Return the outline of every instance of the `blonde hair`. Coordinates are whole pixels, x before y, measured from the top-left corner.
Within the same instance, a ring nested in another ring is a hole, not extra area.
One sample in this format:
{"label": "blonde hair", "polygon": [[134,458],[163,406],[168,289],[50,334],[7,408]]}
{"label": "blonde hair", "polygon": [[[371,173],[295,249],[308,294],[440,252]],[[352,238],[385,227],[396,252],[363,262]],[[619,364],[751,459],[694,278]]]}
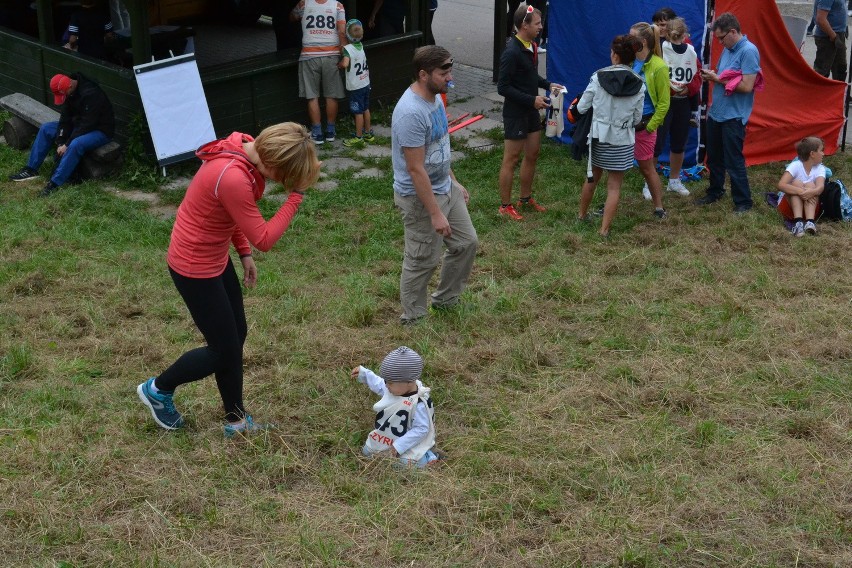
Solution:
{"label": "blonde hair", "polygon": [[662,57],[662,53],[659,38],[659,30],[657,26],[646,22],[640,22],[633,25],[630,29],[636,31],[638,36],[648,48],[650,52],[659,57]]}
{"label": "blonde hair", "polygon": [[320,170],[320,164],[317,158],[316,150],[309,133],[303,125],[291,122],[286,122],[267,127],[258,135],[254,142],[254,147],[264,165],[278,173],[281,183],[288,189],[298,188],[303,189],[315,183],[319,176]]}
{"label": "blonde hair", "polygon": [[670,41],[681,41],[688,37],[688,28],[683,18],[678,17],[668,20],[667,34]]}

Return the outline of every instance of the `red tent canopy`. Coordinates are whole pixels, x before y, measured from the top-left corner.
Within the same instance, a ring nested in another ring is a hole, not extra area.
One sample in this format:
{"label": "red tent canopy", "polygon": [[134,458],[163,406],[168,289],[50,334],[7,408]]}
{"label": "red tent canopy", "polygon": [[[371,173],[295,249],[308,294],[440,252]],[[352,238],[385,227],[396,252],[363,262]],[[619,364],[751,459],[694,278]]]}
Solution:
{"label": "red tent canopy", "polygon": [[[817,74],[803,58],[787,32],[775,0],[716,0],[715,16],[725,12],[732,12],[740,22],[742,31],[759,49],[761,67],[766,82],[764,90],[756,94],[753,112],[748,123],[744,151],[747,165],[788,160],[795,156],[794,145],[804,137],[814,135],[824,139],[826,154],[832,154],[837,151],[840,132],[844,121],[844,100],[846,83],[827,79]],[[712,41],[711,67],[716,70],[722,48],[718,41]]]}

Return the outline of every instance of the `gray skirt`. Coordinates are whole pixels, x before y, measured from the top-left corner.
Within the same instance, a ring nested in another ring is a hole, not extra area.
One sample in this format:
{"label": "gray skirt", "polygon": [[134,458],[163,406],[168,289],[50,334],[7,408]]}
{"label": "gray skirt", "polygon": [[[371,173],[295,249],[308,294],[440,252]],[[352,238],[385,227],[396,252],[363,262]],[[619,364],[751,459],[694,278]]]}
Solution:
{"label": "gray skirt", "polygon": [[591,161],[593,166],[609,171],[627,171],[633,167],[634,157],[634,145],[614,145],[606,143],[602,143],[593,138],[591,146]]}

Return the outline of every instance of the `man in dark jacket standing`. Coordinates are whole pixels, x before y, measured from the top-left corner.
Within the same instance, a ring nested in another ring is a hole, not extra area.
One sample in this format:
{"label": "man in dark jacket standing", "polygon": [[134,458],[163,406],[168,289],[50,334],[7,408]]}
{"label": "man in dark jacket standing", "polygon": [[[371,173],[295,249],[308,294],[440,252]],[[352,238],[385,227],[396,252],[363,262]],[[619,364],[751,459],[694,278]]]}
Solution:
{"label": "man in dark jacket standing", "polygon": [[[549,107],[548,98],[539,94],[539,88],[557,93],[564,88],[560,85],[549,82],[538,75],[537,66],[538,47],[533,41],[542,29],[541,11],[523,5],[515,11],[514,23],[518,31],[516,35],[510,38],[501,57],[498,81],[498,93],[504,97],[503,115],[504,127],[504,155],[499,176],[499,187],[501,202],[499,214],[519,221],[524,218],[518,210],[527,208],[542,212],[547,210],[532,198],[532,184],[541,143],[542,121],[538,111]],[[511,199],[514,171],[523,150],[524,156],[520,170],[520,199],[514,207]]]}
{"label": "man in dark jacket standing", "polygon": [[74,171],[85,153],[109,142],[114,134],[114,118],[112,106],[105,94],[94,82],[79,73],[69,76],[58,74],[50,80],[50,88],[54,95],[54,103],[60,107],[60,121],[42,124],[31,150],[28,165],[18,173],[8,176],[11,181],[25,181],[38,177],[38,170],[55,142],[57,146],[56,152],[59,157],[59,161],[51,177],[39,195],[44,197],[54,192],[67,181]]}

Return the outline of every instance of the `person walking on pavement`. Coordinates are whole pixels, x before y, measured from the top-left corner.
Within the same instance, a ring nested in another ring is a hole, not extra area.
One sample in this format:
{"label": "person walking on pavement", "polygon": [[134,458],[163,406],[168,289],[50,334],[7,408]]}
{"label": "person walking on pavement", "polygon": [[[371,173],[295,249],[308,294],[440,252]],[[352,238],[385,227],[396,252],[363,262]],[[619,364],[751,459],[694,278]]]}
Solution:
{"label": "person walking on pavement", "polygon": [[[731,190],[735,214],[748,212],[753,205],[743,150],[747,123],[753,109],[755,85],[760,71],[760,55],[758,49],[741,32],[740,23],[732,13],[723,13],[712,23],[712,33],[724,48],[718,63],[718,70],[701,69],[702,78],[712,84],[712,103],[707,114],[707,165],[710,172],[710,183],[706,195],[695,202],[699,205],[711,204],[723,198],[726,173],[730,175]],[[740,80],[730,95],[726,94],[726,84],[734,80]]]}
{"label": "person walking on pavement", "polygon": [[415,81],[404,93],[394,109],[391,126],[394,202],[401,212],[404,228],[404,254],[400,284],[400,295],[403,311],[401,322],[405,324],[416,322],[428,313],[427,290],[430,279],[441,258],[442,244],[446,246],[438,287],[431,297],[433,309],[450,308],[457,304],[472,268],[478,245],[478,239],[467,209],[469,194],[452,173],[448,123],[443,102],[439,95],[446,92],[452,79],[453,58],[445,48],[438,46],[424,46],[416,50],[414,55]]}
{"label": "person walking on pavement", "polygon": [[846,45],[848,16],[847,0],[817,0],[815,8],[815,16],[816,28],[814,32],[814,41],[816,48],[816,54],[813,66],[814,70],[824,77],[831,75],[832,80],[845,81],[847,73]]}
{"label": "person walking on pavement", "polygon": [[[527,209],[543,212],[547,209],[532,198],[532,187],[537,159],[540,151],[542,123],[539,110],[549,108],[548,97],[539,94],[539,87],[556,95],[563,89],[562,85],[550,82],[539,76],[537,70],[538,50],[534,40],[542,29],[541,12],[531,6],[519,6],[514,15],[514,23],[518,31],[516,35],[508,40],[507,45],[501,56],[498,84],[498,93],[505,98],[503,108],[504,136],[504,154],[499,176],[499,188],[501,203],[498,214],[519,221],[524,218],[518,209]],[[511,197],[514,173],[522,151],[524,155],[520,170],[520,199],[514,207]]]}

